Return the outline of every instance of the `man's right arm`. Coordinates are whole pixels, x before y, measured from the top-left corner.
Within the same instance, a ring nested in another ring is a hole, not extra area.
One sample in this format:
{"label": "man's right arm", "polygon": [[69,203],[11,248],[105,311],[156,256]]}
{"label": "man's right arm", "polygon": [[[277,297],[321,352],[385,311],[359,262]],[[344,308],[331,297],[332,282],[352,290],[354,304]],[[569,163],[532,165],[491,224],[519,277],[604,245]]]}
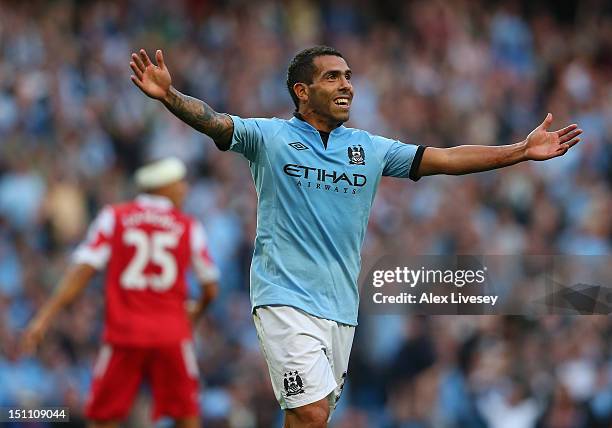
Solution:
{"label": "man's right arm", "polygon": [[161,101],[174,115],[195,129],[211,137],[220,150],[228,150],[231,143],[234,127],[233,122],[229,115],[216,112],[206,103],[198,99],[183,94],[171,86],[166,96]]}
{"label": "man's right arm", "polygon": [[97,270],[102,270],[107,264],[110,257],[111,247],[111,242],[115,227],[115,217],[112,207],[106,206],[92,223],[88,231],[86,239],[75,250],[71,267],[67,270],[53,294],[31,321],[25,331],[22,344],[22,350],[27,353],[34,351],[37,345],[42,339],[55,316],[73,302],[82,292]]}
{"label": "man's right arm", "polygon": [[25,330],[22,341],[22,352],[29,354],[33,352],[42,339],[56,315],[73,302],[82,292],[96,272],[95,268],[87,264],[75,264],[67,270],[51,298],[47,301],[36,315],[29,323]]}
{"label": "man's right arm", "polygon": [[177,117],[195,129],[211,137],[219,149],[228,150],[231,144],[234,127],[232,119],[227,115],[216,112],[210,106],[198,99],[182,94],[172,86],[171,76],[165,64],[161,50],[156,50],[156,57],[157,65],[152,63],[145,50],[141,49],[138,54],[132,53],[130,67],[134,73],[131,77],[132,82],[144,93],[151,98],[159,100]]}

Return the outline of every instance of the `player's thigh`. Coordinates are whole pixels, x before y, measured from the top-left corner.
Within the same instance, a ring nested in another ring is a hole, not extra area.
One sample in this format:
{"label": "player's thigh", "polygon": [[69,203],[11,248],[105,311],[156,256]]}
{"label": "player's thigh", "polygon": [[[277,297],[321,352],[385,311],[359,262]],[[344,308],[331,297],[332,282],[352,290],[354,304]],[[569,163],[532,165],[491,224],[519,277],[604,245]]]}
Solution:
{"label": "player's thigh", "polygon": [[198,395],[199,386],[197,362],[192,342],[188,339],[183,342],[167,346],[156,347],[151,351],[147,373],[152,391],[154,402],[153,415],[154,419],[164,415],[176,419],[188,419],[199,416]]}
{"label": "player's thigh", "polygon": [[326,352],[328,345],[325,320],[318,319],[294,308],[293,307],[257,307],[254,319],[260,345],[268,366],[275,395],[282,409],[293,409],[314,403],[328,396],[337,386]]}
{"label": "player's thigh", "polygon": [[181,418],[176,419],[175,427],[178,428],[200,428],[202,425],[200,419],[200,417],[196,416],[191,416],[193,417]]}
{"label": "player's thigh", "polygon": [[330,409],[327,397],[317,401],[300,407],[285,410],[285,428],[300,428],[304,427],[313,428],[322,428],[327,426],[330,414]]}
{"label": "player's thigh", "polygon": [[87,401],[85,412],[88,419],[99,424],[107,424],[122,420],[126,418],[142,381],[144,368],[145,354],[142,349],[137,348],[123,347],[105,344],[100,350],[93,369],[93,380],[90,395]]}
{"label": "player's thigh", "polygon": [[352,347],[355,331],[355,327],[339,323],[335,323],[332,333],[332,341],[331,352],[328,352],[328,356],[337,385],[337,387],[332,394],[328,397],[330,406],[333,410],[336,406],[341,396],[347,376],[349,363],[350,354]]}
{"label": "player's thigh", "polygon": [[88,428],[119,428],[120,424],[119,422],[113,421],[110,421],[106,422],[92,422],[88,424]]}

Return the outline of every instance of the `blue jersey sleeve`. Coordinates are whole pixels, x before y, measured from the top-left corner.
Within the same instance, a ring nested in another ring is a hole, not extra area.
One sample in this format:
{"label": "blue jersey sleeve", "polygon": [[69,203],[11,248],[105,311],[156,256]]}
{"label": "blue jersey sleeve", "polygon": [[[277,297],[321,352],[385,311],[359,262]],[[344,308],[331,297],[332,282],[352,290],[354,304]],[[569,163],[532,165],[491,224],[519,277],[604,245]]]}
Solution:
{"label": "blue jersey sleeve", "polygon": [[259,151],[262,150],[263,142],[263,131],[260,122],[266,119],[244,119],[230,114],[234,127],[231,144],[229,150],[242,154],[251,162],[256,162]]}
{"label": "blue jersey sleeve", "polygon": [[382,149],[382,155],[383,168],[382,175],[403,178],[410,178],[415,181],[419,179],[417,172],[424,149],[424,147],[411,144],[406,144],[396,140],[392,140],[384,137],[374,136],[376,146]]}

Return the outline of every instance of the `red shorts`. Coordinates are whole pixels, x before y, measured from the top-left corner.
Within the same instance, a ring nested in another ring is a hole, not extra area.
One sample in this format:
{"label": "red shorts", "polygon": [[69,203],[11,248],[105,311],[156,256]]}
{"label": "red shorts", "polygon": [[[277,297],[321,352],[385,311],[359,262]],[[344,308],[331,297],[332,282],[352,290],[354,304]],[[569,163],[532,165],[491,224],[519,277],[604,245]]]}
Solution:
{"label": "red shorts", "polygon": [[86,405],[86,417],[94,421],[120,421],[127,417],[135,397],[143,380],[148,382],[152,390],[154,404],[153,409],[153,420],[165,415],[175,419],[190,417],[199,415],[198,396],[198,368],[191,341],[185,341],[180,344],[150,347],[133,347],[104,344],[100,351],[93,370],[93,381],[91,393]]}

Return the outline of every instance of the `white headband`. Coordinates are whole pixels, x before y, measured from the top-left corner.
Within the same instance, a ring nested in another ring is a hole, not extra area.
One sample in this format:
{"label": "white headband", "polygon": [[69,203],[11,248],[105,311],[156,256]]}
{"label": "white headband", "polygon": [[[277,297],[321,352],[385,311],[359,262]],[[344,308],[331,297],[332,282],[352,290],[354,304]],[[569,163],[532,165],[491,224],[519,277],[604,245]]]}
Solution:
{"label": "white headband", "polygon": [[186,166],[181,160],[175,157],[170,157],[146,165],[136,170],[135,175],[135,181],[137,186],[142,189],[145,190],[155,189],[182,180],[186,175]]}

